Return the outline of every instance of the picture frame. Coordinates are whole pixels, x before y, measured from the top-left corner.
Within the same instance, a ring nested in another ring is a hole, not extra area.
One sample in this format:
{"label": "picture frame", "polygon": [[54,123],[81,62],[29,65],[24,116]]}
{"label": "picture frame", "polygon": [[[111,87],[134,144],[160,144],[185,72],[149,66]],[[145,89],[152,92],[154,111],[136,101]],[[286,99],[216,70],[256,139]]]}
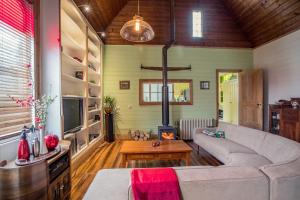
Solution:
{"label": "picture frame", "polygon": [[209,90],[210,88],[210,81],[200,81],[200,89],[205,90]]}
{"label": "picture frame", "polygon": [[130,88],[130,81],[128,80],[122,80],[124,81],[119,81],[119,86],[120,90],[129,90]]}

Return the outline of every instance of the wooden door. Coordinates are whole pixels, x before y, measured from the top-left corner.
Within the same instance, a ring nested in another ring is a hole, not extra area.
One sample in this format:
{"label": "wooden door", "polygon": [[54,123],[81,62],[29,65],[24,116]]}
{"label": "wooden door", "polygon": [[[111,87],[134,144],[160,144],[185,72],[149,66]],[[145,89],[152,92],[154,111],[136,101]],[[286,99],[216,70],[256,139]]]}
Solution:
{"label": "wooden door", "polygon": [[262,130],[263,128],[263,70],[245,70],[239,74],[239,124],[243,126]]}

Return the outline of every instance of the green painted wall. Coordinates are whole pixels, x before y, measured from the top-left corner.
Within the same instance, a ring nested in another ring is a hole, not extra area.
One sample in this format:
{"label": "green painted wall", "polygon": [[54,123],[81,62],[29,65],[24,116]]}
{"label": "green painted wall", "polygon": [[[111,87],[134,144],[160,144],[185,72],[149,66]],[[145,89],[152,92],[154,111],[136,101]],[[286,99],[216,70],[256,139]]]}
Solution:
{"label": "green painted wall", "polygon": [[[151,66],[161,66],[162,61],[161,54],[161,46],[154,46],[106,45],[104,55],[104,94],[116,97],[120,109],[121,121],[117,124],[123,134],[129,129],[143,129],[147,130],[152,129],[156,131],[158,125],[161,125],[161,106],[139,106],[139,79],[146,79],[161,78],[161,72],[149,71],[140,69],[140,65]],[[251,49],[235,49],[213,48],[205,48],[183,47],[176,46],[169,49],[169,66],[185,66],[192,65],[192,71],[185,71],[169,72],[169,78],[193,79],[193,88],[194,104],[191,106],[170,106],[170,122],[173,123],[181,118],[215,118],[216,114],[216,69],[240,69],[251,68],[253,65],[253,57]],[[131,86],[130,90],[119,90],[119,80],[130,80]],[[200,81],[210,81],[210,90],[200,90]]]}

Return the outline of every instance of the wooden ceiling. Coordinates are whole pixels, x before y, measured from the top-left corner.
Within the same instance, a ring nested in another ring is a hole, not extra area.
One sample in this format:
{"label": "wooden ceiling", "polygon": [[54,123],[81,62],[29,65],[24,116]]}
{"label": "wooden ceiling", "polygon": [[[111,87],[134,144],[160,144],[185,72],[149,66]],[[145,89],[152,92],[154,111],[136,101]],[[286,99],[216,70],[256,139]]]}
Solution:
{"label": "wooden ceiling", "polygon": [[[87,18],[90,23],[94,28],[97,32],[101,32],[105,31],[106,27],[110,24],[113,19],[125,5],[127,2],[127,0],[74,0],[74,1],[78,7],[79,6],[82,11],[82,12]],[[87,12],[84,11],[84,7],[81,6],[83,5],[89,5],[91,9],[91,11]]]}
{"label": "wooden ceiling", "polygon": [[[176,30],[176,45],[197,46],[220,47],[256,47],[296,30],[300,29],[300,0],[175,0]],[[96,31],[100,32],[105,31],[106,35],[103,41],[107,44],[133,44],[124,40],[120,37],[119,32],[122,26],[126,21],[130,20],[137,11],[137,0],[74,0],[77,5],[83,5],[89,3],[92,9],[90,12],[83,12]],[[151,24],[156,34],[155,39],[145,44],[165,44],[169,39],[169,0],[140,0],[140,13],[144,20]],[[192,38],[192,26],[191,11],[200,9],[203,14],[203,38],[199,39]]]}
{"label": "wooden ceiling", "polygon": [[235,17],[235,19],[254,47],[258,46],[287,34],[293,31],[300,29],[300,0],[222,0],[226,5],[228,9],[232,12]]}

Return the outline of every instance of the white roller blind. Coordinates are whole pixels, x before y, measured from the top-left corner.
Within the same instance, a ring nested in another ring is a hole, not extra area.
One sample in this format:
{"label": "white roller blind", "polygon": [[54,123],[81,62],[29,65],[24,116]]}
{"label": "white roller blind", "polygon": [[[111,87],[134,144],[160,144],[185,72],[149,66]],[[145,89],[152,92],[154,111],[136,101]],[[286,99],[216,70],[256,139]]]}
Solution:
{"label": "white roller blind", "polygon": [[16,99],[23,100],[32,95],[33,88],[30,87],[30,84],[34,85],[33,80],[33,61],[34,51],[33,26],[34,22],[32,5],[25,0],[0,0],[0,137],[7,136],[14,134],[20,131],[24,125],[30,126],[32,122],[32,111],[31,107],[22,107],[12,100],[9,95]]}

